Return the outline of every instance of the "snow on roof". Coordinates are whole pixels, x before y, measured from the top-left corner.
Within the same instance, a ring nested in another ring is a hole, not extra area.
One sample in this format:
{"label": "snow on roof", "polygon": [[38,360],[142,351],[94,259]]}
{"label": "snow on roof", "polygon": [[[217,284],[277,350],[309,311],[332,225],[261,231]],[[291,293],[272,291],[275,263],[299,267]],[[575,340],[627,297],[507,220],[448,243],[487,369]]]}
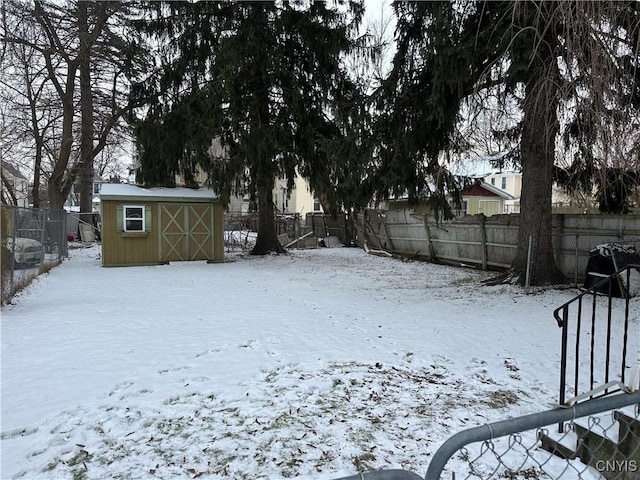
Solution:
{"label": "snow on roof", "polygon": [[515,197],[507,192],[491,184],[486,182],[482,182],[480,185],[487,190],[497,195],[506,199],[515,199]]}
{"label": "snow on roof", "polygon": [[505,152],[494,155],[482,155],[461,159],[450,167],[453,173],[455,174],[472,178],[486,178],[492,176],[510,174],[521,174],[520,171],[513,169],[500,169],[495,167],[491,162],[499,159],[507,153]]}
{"label": "snow on roof", "polygon": [[129,184],[110,184],[108,183],[101,186],[100,199],[108,199],[118,197],[137,197],[151,199],[149,198],[196,199],[207,199],[211,200],[219,198],[212,189],[205,188],[193,189],[181,187],[170,188],[168,187],[161,187],[145,188]]}

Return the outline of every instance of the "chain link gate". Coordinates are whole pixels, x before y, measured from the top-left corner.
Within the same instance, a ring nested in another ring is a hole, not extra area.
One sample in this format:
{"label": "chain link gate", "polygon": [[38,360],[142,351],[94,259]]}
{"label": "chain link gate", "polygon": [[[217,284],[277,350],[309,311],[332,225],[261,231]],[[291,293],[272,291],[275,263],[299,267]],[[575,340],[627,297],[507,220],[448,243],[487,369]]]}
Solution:
{"label": "chain link gate", "polygon": [[[639,480],[640,473],[640,389],[632,393],[621,393],[576,404],[570,408],[561,408],[485,425],[460,432],[445,442],[435,454],[428,467],[426,480],[467,479],[574,479]],[[557,424],[567,422],[563,434],[555,433]],[[454,464],[452,468],[445,468],[450,461]]]}

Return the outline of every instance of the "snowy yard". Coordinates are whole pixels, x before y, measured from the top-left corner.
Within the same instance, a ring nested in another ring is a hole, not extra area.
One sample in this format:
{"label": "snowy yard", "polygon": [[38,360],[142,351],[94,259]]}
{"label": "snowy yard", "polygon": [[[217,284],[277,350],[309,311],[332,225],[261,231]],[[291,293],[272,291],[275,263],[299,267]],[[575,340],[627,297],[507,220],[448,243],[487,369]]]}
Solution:
{"label": "snowy yard", "polygon": [[402,468],[424,475],[430,457],[449,436],[461,430],[492,421],[551,408],[558,394],[560,333],[551,311],[575,295],[575,290],[551,291],[527,296],[515,286],[482,286],[486,272],[377,257],[349,248],[296,251],[280,256],[232,258],[227,264],[183,263],[152,267],[102,268],[97,247],[72,251],[70,259],[37,280],[2,309],[2,478],[47,479],[56,478],[314,478],[327,480],[372,469]]}

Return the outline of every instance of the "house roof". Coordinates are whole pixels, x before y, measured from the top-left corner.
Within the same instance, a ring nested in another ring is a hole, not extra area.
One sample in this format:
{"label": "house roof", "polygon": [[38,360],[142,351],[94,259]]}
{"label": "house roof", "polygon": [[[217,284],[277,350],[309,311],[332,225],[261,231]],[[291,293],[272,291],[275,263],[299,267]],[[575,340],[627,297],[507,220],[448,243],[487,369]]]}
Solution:
{"label": "house roof", "polygon": [[485,182],[475,183],[471,186],[461,191],[461,196],[474,197],[498,197],[503,198],[507,200],[511,200],[515,199],[515,197],[504,191],[490,184]]}
{"label": "house roof", "polygon": [[461,159],[450,166],[451,171],[457,175],[472,178],[484,178],[496,176],[513,175],[521,175],[521,170],[510,168],[498,168],[491,162],[496,162],[510,152],[503,152],[493,155],[481,155],[471,156]]}
{"label": "house roof", "polygon": [[145,188],[129,184],[114,184],[106,183],[101,186],[100,197],[101,200],[119,199],[124,200],[145,200],[149,201],[156,200],[166,200],[195,202],[198,201],[212,201],[217,199],[218,197],[213,190],[206,188],[193,189],[181,187],[170,188],[168,187],[159,187]]}

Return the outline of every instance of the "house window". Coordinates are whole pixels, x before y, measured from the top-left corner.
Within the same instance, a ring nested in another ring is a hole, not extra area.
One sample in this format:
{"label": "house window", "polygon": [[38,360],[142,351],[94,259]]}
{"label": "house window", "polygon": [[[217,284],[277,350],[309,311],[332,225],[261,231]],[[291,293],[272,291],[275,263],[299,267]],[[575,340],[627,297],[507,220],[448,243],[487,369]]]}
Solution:
{"label": "house window", "polygon": [[467,205],[467,200],[461,200],[460,204],[458,206],[455,201],[450,201],[449,204],[455,216],[461,216],[466,215],[467,211],[468,203]]}
{"label": "house window", "polygon": [[494,185],[495,187],[495,177],[493,177],[489,180],[491,181],[491,185]]}
{"label": "house window", "polygon": [[507,179],[506,177],[502,177],[501,180],[501,187],[504,191],[506,189],[507,183]]}
{"label": "house window", "polygon": [[126,205],[123,207],[124,213],[124,232],[145,232],[145,206],[134,206]]}

